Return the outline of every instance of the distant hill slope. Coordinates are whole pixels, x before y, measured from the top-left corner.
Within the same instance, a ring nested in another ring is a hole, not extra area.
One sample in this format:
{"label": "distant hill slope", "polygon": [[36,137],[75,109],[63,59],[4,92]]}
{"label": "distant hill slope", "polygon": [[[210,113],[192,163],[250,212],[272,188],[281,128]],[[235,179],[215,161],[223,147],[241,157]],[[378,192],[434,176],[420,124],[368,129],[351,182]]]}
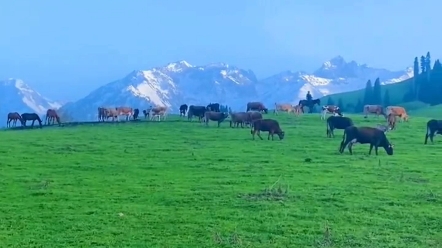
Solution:
{"label": "distant hill slope", "polygon": [[[413,78],[412,78],[393,84],[381,85],[381,91],[382,97],[387,89],[389,91],[390,99],[390,104],[397,104],[403,102],[404,95],[410,87],[412,82],[413,82]],[[321,100],[321,104],[325,105],[330,97],[334,102],[338,102],[339,99],[342,99],[344,106],[351,105],[355,106],[360,98],[363,101],[365,89],[361,89],[359,90],[353,91],[334,94],[322,97]]]}

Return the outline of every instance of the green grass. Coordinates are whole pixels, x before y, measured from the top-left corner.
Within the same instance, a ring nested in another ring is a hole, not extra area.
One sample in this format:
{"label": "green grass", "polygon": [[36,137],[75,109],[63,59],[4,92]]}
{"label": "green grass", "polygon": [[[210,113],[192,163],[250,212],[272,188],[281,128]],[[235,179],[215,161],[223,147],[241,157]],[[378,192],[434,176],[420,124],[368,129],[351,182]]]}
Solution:
{"label": "green grass", "polygon": [[[410,85],[413,81],[413,78],[398,83],[381,86],[381,93],[383,98],[386,90],[389,90],[390,100],[391,104],[397,104],[402,102],[404,95],[409,89]],[[321,103],[326,104],[329,98],[333,99],[336,104],[340,97],[343,101],[344,105],[351,104],[355,106],[360,98],[363,101],[365,88],[360,90],[347,92],[346,92],[325,96],[321,98]]]}
{"label": "green grass", "polygon": [[[1,172],[0,211],[0,247],[246,247],[442,247],[442,168],[439,160],[442,155],[442,140],[437,138],[434,145],[423,145],[426,118],[412,118],[409,123],[400,123],[397,130],[387,134],[395,147],[395,154],[389,157],[381,149],[379,156],[368,156],[368,145],[355,145],[353,157],[346,151],[342,156],[337,152],[343,130],[335,130],[336,138],[325,138],[325,121],[321,121],[318,114],[295,117],[283,115],[277,117],[286,133],[284,141],[252,140],[249,129],[230,129],[226,123],[220,128],[185,122],[148,123],[46,128],[40,130],[0,131]],[[357,124],[373,126],[381,121],[372,116],[366,121],[360,116],[352,116]]]}

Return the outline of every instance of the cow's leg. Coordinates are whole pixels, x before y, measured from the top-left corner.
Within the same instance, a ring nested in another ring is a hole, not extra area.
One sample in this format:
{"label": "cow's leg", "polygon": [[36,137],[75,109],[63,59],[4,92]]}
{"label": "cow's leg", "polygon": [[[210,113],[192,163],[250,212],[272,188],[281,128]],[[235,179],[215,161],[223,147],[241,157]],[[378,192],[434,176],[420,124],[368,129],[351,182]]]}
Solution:
{"label": "cow's leg", "polygon": [[[374,144],[372,143],[370,143],[369,151],[368,155],[371,155],[372,150],[374,146]],[[376,153],[376,155],[377,155],[377,154]]]}
{"label": "cow's leg", "polygon": [[353,142],[349,142],[348,144],[348,148],[350,155],[353,155],[352,148],[354,143]]}
{"label": "cow's leg", "polygon": [[258,129],[257,133],[258,137],[262,140],[263,140],[262,136],[260,135],[260,131]]}
{"label": "cow's leg", "polygon": [[257,131],[255,130],[251,130],[252,138],[254,141],[255,139],[255,135]]}
{"label": "cow's leg", "polygon": [[35,119],[32,121],[31,127],[34,127]]}
{"label": "cow's leg", "polygon": [[220,126],[221,121],[218,121],[217,127],[219,128]]}
{"label": "cow's leg", "polygon": [[239,123],[241,124],[241,128],[244,128],[244,122]]}

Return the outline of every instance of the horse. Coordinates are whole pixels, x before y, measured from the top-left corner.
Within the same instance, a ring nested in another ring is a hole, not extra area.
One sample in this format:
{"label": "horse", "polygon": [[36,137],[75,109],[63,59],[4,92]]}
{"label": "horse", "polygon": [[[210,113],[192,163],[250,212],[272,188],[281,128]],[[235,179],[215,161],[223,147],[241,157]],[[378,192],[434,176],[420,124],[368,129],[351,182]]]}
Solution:
{"label": "horse", "polygon": [[24,113],[21,115],[23,126],[27,127],[26,126],[26,122],[28,121],[32,121],[32,123],[31,127],[34,127],[34,124],[36,120],[40,123],[39,124],[40,128],[42,128],[42,121],[39,116],[35,113]]}
{"label": "horse", "polygon": [[306,100],[300,100],[298,104],[302,112],[303,113],[304,113],[304,109],[303,109],[305,106],[309,108],[309,113],[312,113],[312,110],[314,106],[314,105],[318,104],[316,105],[320,106],[320,99],[315,99],[310,101]]}
{"label": "horse", "polygon": [[23,122],[22,118],[19,113],[16,112],[12,112],[8,114],[7,121],[7,127],[11,127],[11,121],[13,121],[12,126],[15,127],[18,119],[19,121],[20,119],[20,122],[23,126]]}
{"label": "horse", "polygon": [[55,119],[57,121],[58,125],[61,125],[59,116],[58,115],[55,110],[51,109],[48,109],[46,115],[45,121],[45,125],[49,125],[51,122],[52,120],[52,125],[56,124],[55,123]]}

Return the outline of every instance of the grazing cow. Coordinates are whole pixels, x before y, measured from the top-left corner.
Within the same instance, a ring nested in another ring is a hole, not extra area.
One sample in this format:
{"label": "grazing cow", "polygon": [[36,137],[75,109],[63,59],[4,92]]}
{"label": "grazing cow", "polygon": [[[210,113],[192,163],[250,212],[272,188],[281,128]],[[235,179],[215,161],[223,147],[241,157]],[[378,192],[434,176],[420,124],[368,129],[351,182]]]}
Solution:
{"label": "grazing cow", "polygon": [[392,114],[394,113],[389,113],[391,114],[388,114],[387,119],[387,124],[390,129],[390,130],[394,130],[396,125],[396,115]]}
{"label": "grazing cow", "polygon": [[433,145],[434,143],[433,139],[436,134],[442,134],[442,120],[441,120],[432,119],[427,122],[427,130],[425,138],[424,144],[428,144],[427,143],[429,137],[431,142]]}
{"label": "grazing cow", "polygon": [[228,113],[218,112],[211,111],[207,111],[206,113],[205,111],[205,122],[207,127],[210,120],[215,121],[218,123],[217,126],[220,127],[220,123],[224,121],[229,115]]}
{"label": "grazing cow", "polygon": [[278,122],[276,120],[270,119],[261,119],[253,122],[253,127],[251,131],[253,141],[254,139],[255,141],[255,135],[257,134],[260,139],[263,140],[263,139],[260,134],[261,131],[265,132],[269,132],[268,136],[268,140],[270,140],[270,136],[271,136],[273,141],[274,139],[274,134],[278,135],[281,141],[284,137],[285,133],[281,129]]}
{"label": "grazing cow", "polygon": [[383,115],[385,118],[387,117],[384,111],[384,108],[380,105],[365,105],[363,110],[364,114],[364,118],[367,118],[368,116],[368,114],[376,114],[377,117],[379,117],[379,115]]}
{"label": "grazing cow", "polygon": [[384,132],[385,133],[389,132],[391,129],[391,127],[387,125],[385,125],[377,124],[376,128]]}
{"label": "grazing cow", "polygon": [[386,115],[393,114],[394,116],[398,116],[400,119],[400,121],[408,121],[409,117],[405,109],[405,108],[398,106],[388,106],[386,109]]}
{"label": "grazing cow", "polygon": [[191,105],[190,107],[189,105],[188,116],[188,120],[191,121],[193,117],[194,116],[198,117],[200,123],[202,119],[203,119],[207,110],[205,106],[199,106]]}
{"label": "grazing cow", "polygon": [[149,112],[150,120],[152,120],[156,117],[157,117],[157,121],[160,121],[162,116],[163,118],[163,122],[166,118],[167,114],[167,107],[163,106],[159,106],[151,108],[150,109],[150,114]]}
{"label": "grazing cow", "polygon": [[254,121],[263,119],[262,113],[257,111],[248,111],[247,114],[248,116],[246,124],[248,124],[246,125],[250,124],[252,128],[253,127],[253,123]]}
{"label": "grazing cow", "polygon": [[211,104],[207,105],[206,109],[209,111],[214,112],[220,112],[220,104],[218,103],[209,103]]}
{"label": "grazing cow", "polygon": [[328,138],[334,137],[334,129],[345,129],[350,126],[352,126],[354,125],[353,120],[347,117],[337,116],[330,116],[327,120],[327,128],[326,133]]}
{"label": "grazing cow", "polygon": [[139,113],[139,109],[137,108],[135,109],[134,110],[133,115],[133,119],[136,120],[138,119]]}
{"label": "grazing cow", "polygon": [[184,105],[181,105],[179,109],[180,113],[180,117],[183,116],[183,118],[186,114],[188,109],[188,105],[186,104],[182,104]]}
{"label": "grazing cow", "polygon": [[129,120],[132,115],[133,117],[133,109],[129,107],[117,107],[116,109],[118,113],[118,119],[119,121],[119,116],[122,115],[126,116],[126,121],[128,121]]}
{"label": "grazing cow", "polygon": [[251,111],[256,111],[263,112],[267,114],[268,113],[268,109],[265,107],[263,103],[259,102],[250,102],[248,103],[247,104],[247,108],[246,112],[250,111],[253,110]]}
{"label": "grazing cow", "polygon": [[291,112],[295,113],[295,107],[290,104],[279,104],[275,103],[274,115],[275,114],[277,115],[279,111],[288,112],[286,113],[291,113]]}
{"label": "grazing cow", "polygon": [[[242,128],[245,126],[243,125],[249,123],[249,114],[246,112],[237,112],[235,113],[231,113],[230,127],[233,127],[234,127],[236,123],[236,127],[239,127],[240,123]],[[233,126],[232,125],[233,123]]]}
{"label": "grazing cow", "polygon": [[333,114],[335,116],[337,115],[342,117],[343,115],[339,107],[338,106],[330,105],[324,105],[326,106],[322,106],[321,116],[321,120],[325,120],[326,115],[329,114]]}
{"label": "grazing cow", "polygon": [[353,154],[352,150],[352,146],[357,143],[364,144],[370,144],[369,154],[370,156],[373,148],[374,146],[376,155],[378,155],[378,147],[380,146],[384,148],[388,155],[393,155],[393,146],[388,140],[385,133],[377,128],[369,127],[362,127],[350,126],[345,129],[342,142],[341,142],[339,151],[341,154],[348,145],[349,154]]}

